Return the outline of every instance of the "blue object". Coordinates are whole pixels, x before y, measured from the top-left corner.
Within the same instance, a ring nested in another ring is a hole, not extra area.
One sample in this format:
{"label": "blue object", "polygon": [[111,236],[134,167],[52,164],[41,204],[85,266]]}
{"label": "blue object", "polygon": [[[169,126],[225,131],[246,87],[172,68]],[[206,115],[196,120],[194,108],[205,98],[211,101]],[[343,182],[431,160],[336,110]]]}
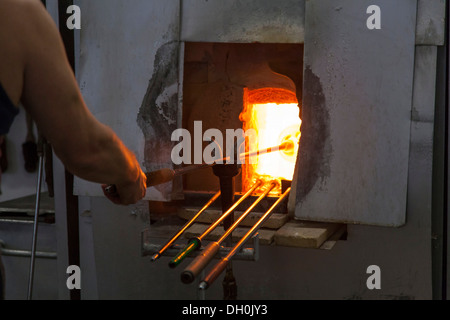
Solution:
{"label": "blue object", "polygon": [[19,108],[15,107],[0,83],[0,135],[4,135],[8,133],[12,124],[14,119],[19,112]]}

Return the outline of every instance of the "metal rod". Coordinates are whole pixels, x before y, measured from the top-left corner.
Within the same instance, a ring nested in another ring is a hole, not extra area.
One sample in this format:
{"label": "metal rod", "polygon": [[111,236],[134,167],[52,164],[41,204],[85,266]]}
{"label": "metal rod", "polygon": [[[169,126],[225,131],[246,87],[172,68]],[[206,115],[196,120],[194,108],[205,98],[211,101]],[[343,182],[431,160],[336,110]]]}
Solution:
{"label": "metal rod", "polygon": [[207,230],[202,233],[199,237],[191,239],[187,246],[175,257],[169,262],[169,267],[174,268],[181,263],[182,260],[191,252],[201,246],[201,241],[212,231],[225,219],[226,219],[229,214],[233,212],[236,207],[240,204],[247,198],[262,184],[262,180],[258,180],[251,189],[246,192],[238,201],[224,213],[221,216],[218,220],[212,224]]}
{"label": "metal rod", "polygon": [[151,261],[155,261],[170,247],[171,247],[174,242],[192,225],[205,210],[211,206],[213,202],[217,200],[221,194],[220,190],[205,204],[203,208],[201,208],[193,218],[189,221],[170,239],[158,252],[153,255]]}
{"label": "metal rod", "polygon": [[38,176],[37,180],[36,197],[35,207],[34,220],[33,236],[31,254],[29,274],[28,291],[27,297],[30,301],[32,298],[33,284],[35,267],[36,249],[37,241],[38,227],[39,221],[38,223],[40,204],[40,198],[42,182],[44,158],[43,147],[44,142],[42,138],[40,142],[39,142],[41,150],[38,150],[39,156]]}
{"label": "metal rod", "polygon": [[[182,168],[176,169],[172,169],[166,168],[146,173],[147,179],[147,188],[157,185],[166,183],[172,181],[176,176],[180,176],[188,173],[194,171],[214,166],[218,164],[218,162],[223,162],[227,163],[230,159],[230,157],[226,157],[219,159],[215,160],[213,163],[207,164],[190,165]],[[252,157],[265,154],[289,149],[293,148],[293,142],[286,141],[280,145],[251,152],[240,153],[239,157],[240,161]],[[109,185],[105,188],[105,192],[111,195],[117,195],[117,189],[115,185]]]}
{"label": "metal rod", "polygon": [[286,191],[272,206],[261,218],[244,236],[228,254],[219,261],[208,274],[203,281],[199,284],[199,289],[206,290],[215,280],[221,274],[228,264],[233,257],[241,248],[254,234],[267,220],[271,215],[275,209],[287,196],[290,192],[292,188],[288,188]]}
{"label": "metal rod", "polygon": [[[19,257],[31,257],[31,251],[18,250],[14,249],[7,249],[3,248],[1,249],[3,257],[4,256]],[[47,259],[57,259],[57,253],[55,252],[42,252],[36,251],[35,256],[36,258]]]}
{"label": "metal rod", "polygon": [[269,186],[267,190],[257,198],[251,206],[242,214],[240,216],[232,226],[227,230],[226,231],[217,242],[221,243],[231,234],[233,230],[237,228],[239,225],[252,211],[270,192],[271,191],[276,187],[277,183],[274,181],[272,181]]}
{"label": "metal rod", "polygon": [[[31,257],[31,251],[22,250],[7,248],[7,246],[5,242],[1,239],[0,240],[0,250],[1,254],[5,256],[22,257]],[[57,253],[55,252],[42,252],[36,251],[36,258],[55,259],[57,258]]]}
{"label": "metal rod", "polygon": [[[252,157],[266,154],[285,150],[294,149],[294,142],[290,141],[286,141],[279,145],[267,148],[254,151],[241,153],[239,156],[240,160]],[[206,168],[217,164],[217,162],[226,162],[230,160],[230,156],[224,157],[216,160],[211,164],[207,164],[191,165],[178,169],[173,170],[175,176],[182,175],[192,171]]]}
{"label": "metal rod", "polygon": [[181,277],[181,282],[188,284],[192,283],[197,276],[208,264],[216,255],[220,249],[220,245],[239,225],[252,211],[256,206],[259,203],[269,194],[272,189],[276,187],[277,183],[273,181],[265,192],[257,198],[251,206],[235,221],[233,225],[229,227],[221,237],[216,241],[210,243],[201,254],[196,257],[186,269],[182,272]]}
{"label": "metal rod", "polygon": [[[290,141],[286,141],[279,145],[259,150],[246,152],[239,154],[239,157],[241,160],[250,157],[266,154],[285,150],[293,149],[294,147],[294,142]],[[229,155],[228,157],[224,157],[215,161],[215,162],[220,161],[226,161],[230,160],[230,159]],[[214,165],[215,163],[211,164]]]}
{"label": "metal rod", "polygon": [[[293,149],[294,147],[294,142],[290,141],[286,141],[279,145],[263,149],[241,153],[239,156],[240,161],[241,160],[252,157],[266,154],[285,150]],[[230,160],[230,157],[224,157],[224,158],[216,160],[216,162],[220,161],[224,161],[226,162]],[[216,163],[211,164],[215,166]]]}
{"label": "metal rod", "polygon": [[240,156],[241,159],[265,154],[270,153],[281,151],[288,149],[292,149],[294,147],[294,143],[291,141],[288,141],[284,142],[280,145],[268,148],[250,152],[241,153]]}
{"label": "metal rod", "polygon": [[200,241],[204,239],[207,235],[217,227],[228,215],[234,211],[238,205],[239,205],[254,192],[257,188],[261,186],[263,182],[262,180],[258,180],[251,189],[232,205],[226,212],[222,214],[220,218],[215,222],[202,234],[198,237]]}

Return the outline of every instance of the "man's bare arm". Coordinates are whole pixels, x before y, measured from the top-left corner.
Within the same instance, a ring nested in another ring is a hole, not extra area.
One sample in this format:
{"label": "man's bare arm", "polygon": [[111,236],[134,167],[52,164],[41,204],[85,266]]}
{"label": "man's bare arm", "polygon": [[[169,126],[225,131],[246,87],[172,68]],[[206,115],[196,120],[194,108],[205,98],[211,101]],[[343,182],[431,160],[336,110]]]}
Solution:
{"label": "man's bare arm", "polygon": [[114,199],[119,203],[126,204],[135,202],[145,195],[145,176],[142,172],[133,153],[128,150],[110,128],[98,122],[85,105],[74,76],[67,59],[59,33],[51,18],[38,0],[28,0],[23,11],[24,18],[27,23],[21,36],[21,43],[24,47],[24,77],[22,97],[22,102],[33,117],[39,129],[52,145],[57,155],[72,173],[84,179],[99,183],[116,185],[121,199]]}

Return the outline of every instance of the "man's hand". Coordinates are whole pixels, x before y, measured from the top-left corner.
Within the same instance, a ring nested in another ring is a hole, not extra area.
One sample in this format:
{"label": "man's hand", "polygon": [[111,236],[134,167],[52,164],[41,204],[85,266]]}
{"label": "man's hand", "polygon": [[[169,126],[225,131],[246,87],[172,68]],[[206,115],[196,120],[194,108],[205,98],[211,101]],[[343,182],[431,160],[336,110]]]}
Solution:
{"label": "man's hand", "polygon": [[103,192],[106,197],[115,204],[120,205],[127,205],[134,204],[140,200],[145,197],[147,187],[146,182],[147,179],[145,174],[139,168],[139,173],[138,177],[136,181],[123,184],[115,185],[115,192],[111,194],[106,191],[107,185],[102,185]]}

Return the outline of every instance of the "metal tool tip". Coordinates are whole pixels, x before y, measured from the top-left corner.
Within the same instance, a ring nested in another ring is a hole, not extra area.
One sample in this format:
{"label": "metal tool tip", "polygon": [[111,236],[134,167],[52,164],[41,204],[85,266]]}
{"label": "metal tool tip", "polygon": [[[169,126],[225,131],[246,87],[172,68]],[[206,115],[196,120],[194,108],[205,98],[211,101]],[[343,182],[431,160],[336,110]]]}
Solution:
{"label": "metal tool tip", "polygon": [[152,262],[156,261],[160,256],[160,254],[156,253],[158,254],[154,254],[151,259]]}
{"label": "metal tool tip", "polygon": [[199,289],[202,290],[206,290],[208,287],[208,283],[204,281],[202,281],[199,285]]}

